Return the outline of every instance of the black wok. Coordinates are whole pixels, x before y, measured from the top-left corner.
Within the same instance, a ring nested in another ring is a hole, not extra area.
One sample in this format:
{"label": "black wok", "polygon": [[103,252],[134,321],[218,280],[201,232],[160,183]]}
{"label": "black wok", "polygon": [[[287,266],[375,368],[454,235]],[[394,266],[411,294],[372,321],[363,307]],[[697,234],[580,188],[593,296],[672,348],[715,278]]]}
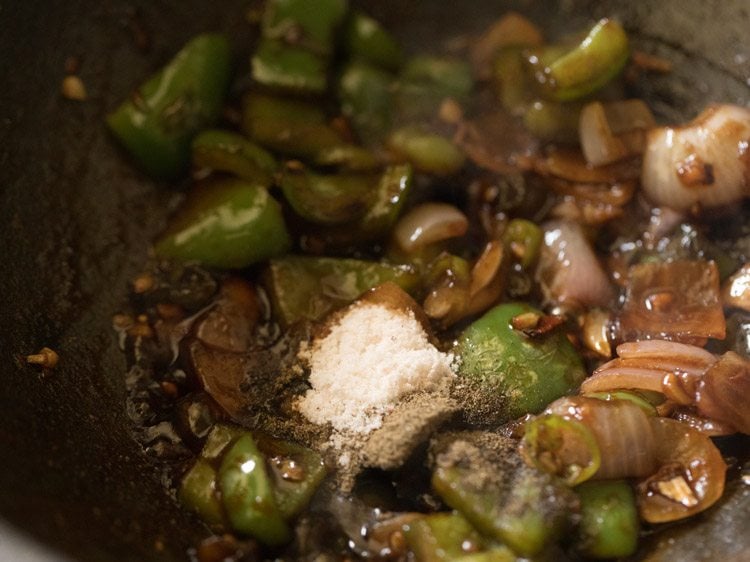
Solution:
{"label": "black wok", "polygon": [[[0,385],[0,560],[68,557],[84,560],[184,560],[186,548],[208,533],[198,520],[180,510],[161,484],[162,474],[131,437],[125,409],[124,364],[109,321],[124,300],[127,285],[145,259],[149,241],[163,225],[171,195],[136,172],[108,138],[101,118],[191,36],[202,30],[225,30],[233,36],[239,66],[245,68],[253,30],[245,21],[246,0],[212,3],[199,1],[31,0],[24,2],[0,2]],[[663,120],[693,116],[708,100],[746,103],[750,97],[750,44],[750,8],[746,2],[658,0],[624,3],[601,1],[441,2],[386,0],[366,8],[388,23],[408,45],[424,50],[433,37],[479,30],[511,5],[559,28],[571,22],[579,25],[601,15],[616,15],[626,24],[639,48],[667,56],[675,63],[674,75],[644,83],[643,92]],[[662,543],[663,560],[743,559],[750,548],[750,490],[734,487],[703,534],[716,537],[700,549],[690,542]],[[59,93],[66,57],[78,56],[89,99],[81,104],[63,99]],[[44,346],[56,349],[62,358],[58,368],[46,377],[19,358]],[[133,12],[152,39],[148,53],[140,52],[133,37]]]}

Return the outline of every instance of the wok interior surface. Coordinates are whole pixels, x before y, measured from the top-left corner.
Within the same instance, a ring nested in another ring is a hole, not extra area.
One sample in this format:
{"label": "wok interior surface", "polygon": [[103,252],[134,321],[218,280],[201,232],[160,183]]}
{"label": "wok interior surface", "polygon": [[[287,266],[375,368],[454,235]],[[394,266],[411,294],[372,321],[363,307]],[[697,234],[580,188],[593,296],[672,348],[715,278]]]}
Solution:
{"label": "wok interior surface", "polygon": [[[225,30],[234,42],[239,73],[245,72],[254,29],[245,21],[248,1],[229,0],[219,5],[195,0],[142,2],[76,0],[50,3],[38,1],[3,3],[0,43],[4,87],[0,91],[0,246],[2,253],[0,342],[2,385],[0,393],[0,516],[10,524],[6,534],[22,530],[61,553],[82,560],[179,560],[207,531],[197,519],[181,510],[162,486],[163,473],[131,437],[125,405],[124,362],[109,322],[126,298],[127,283],[144,263],[149,242],[164,224],[172,196],[139,174],[116,148],[103,127],[103,116],[192,36],[204,30]],[[669,57],[675,64],[674,74],[643,84],[643,93],[662,120],[691,118],[708,100],[746,104],[749,97],[750,47],[743,43],[750,18],[742,3],[657,0],[620,5],[616,2],[491,2],[387,1],[366,4],[366,10],[387,24],[413,50],[426,51],[434,40],[479,31],[510,7],[525,12],[548,29],[580,26],[602,15],[619,16],[640,48]],[[689,541],[670,546],[665,539],[655,559],[702,560],[718,555],[737,560],[750,545],[750,492],[739,487],[723,505],[714,530],[718,546],[695,549]],[[64,100],[59,93],[66,57],[78,56],[89,97],[84,103]],[[44,346],[56,349],[62,358],[57,369],[45,376],[20,359]],[[152,39],[148,53],[140,52],[133,38],[133,13]]]}

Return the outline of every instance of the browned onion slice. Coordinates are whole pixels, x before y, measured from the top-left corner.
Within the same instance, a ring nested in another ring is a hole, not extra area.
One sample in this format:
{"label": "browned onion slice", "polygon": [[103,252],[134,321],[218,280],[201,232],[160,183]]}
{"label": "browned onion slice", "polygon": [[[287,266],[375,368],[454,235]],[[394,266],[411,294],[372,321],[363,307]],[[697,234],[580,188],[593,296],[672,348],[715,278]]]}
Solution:
{"label": "browned onion slice", "polygon": [[683,404],[691,403],[695,386],[702,375],[718,358],[700,347],[663,340],[647,340],[621,344],[617,349],[619,357],[600,366],[581,386],[582,392],[595,392],[620,389],[650,390],[663,393]]}
{"label": "browned onion slice", "polygon": [[657,473],[640,482],[638,486],[638,506],[641,517],[649,523],[661,523],[679,520],[703,511],[715,503],[722,495],[724,488],[726,465],[720,453],[709,437],[679,422],[669,419],[656,417],[649,419],[656,445],[655,451],[657,460],[661,468]]}
{"label": "browned onion slice", "polygon": [[452,238],[463,236],[468,228],[468,219],[462,212],[453,205],[432,202],[420,205],[412,209],[399,220],[394,229],[393,234],[394,239],[400,248],[407,253],[412,253],[427,245]]}
{"label": "browned onion slice", "polygon": [[561,398],[547,408],[546,412],[573,418],[583,423],[593,434],[600,450],[601,458],[599,469],[593,476],[597,479],[643,477],[654,473],[658,466],[654,452],[656,445],[648,416],[641,407],[632,402],[624,400],[607,401],[583,396]]}
{"label": "browned onion slice", "polygon": [[581,392],[586,393],[625,389],[632,390],[644,390],[662,392],[662,382],[665,372],[660,370],[634,367],[620,367],[616,366],[596,373],[584,381],[581,386]]}
{"label": "browned onion slice", "polygon": [[679,359],[681,366],[690,363],[703,370],[716,362],[716,356],[700,347],[671,341],[655,339],[622,343],[616,349],[618,356],[624,359],[633,358],[656,358],[669,357],[675,360]]}
{"label": "browned onion slice", "polygon": [[579,224],[569,221],[559,220],[544,224],[544,239],[537,272],[537,277],[547,300],[557,304],[592,306],[607,306],[613,298],[614,294],[608,278]]}
{"label": "browned onion slice", "polygon": [[708,369],[698,386],[696,400],[697,409],[700,415],[728,424],[745,434],[750,434],[750,377],[750,362],[746,359],[733,352],[726,352],[712,367]]}

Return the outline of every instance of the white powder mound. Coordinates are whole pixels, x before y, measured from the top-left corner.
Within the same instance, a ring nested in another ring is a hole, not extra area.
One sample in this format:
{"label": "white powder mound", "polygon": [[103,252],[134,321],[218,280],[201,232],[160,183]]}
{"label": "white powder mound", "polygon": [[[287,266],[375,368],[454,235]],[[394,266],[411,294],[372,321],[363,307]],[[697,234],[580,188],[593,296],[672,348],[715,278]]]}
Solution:
{"label": "white powder mound", "polygon": [[452,355],[440,352],[429,341],[424,329],[411,312],[403,312],[370,303],[362,303],[349,309],[331,329],[329,334],[313,343],[311,347],[300,354],[309,363],[311,388],[297,403],[298,408],[312,423],[323,424],[330,423],[337,432],[366,434],[380,427],[384,416],[404,397],[414,392],[435,390],[441,382],[455,375],[451,369]]}

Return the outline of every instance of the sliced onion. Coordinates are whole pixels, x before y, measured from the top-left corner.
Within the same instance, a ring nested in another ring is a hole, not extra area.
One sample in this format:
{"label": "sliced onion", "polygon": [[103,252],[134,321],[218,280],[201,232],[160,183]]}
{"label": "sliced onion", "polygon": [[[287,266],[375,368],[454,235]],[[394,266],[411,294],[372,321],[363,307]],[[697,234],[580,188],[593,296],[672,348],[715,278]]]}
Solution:
{"label": "sliced onion", "polygon": [[560,220],[550,222],[544,225],[544,240],[537,271],[537,278],[541,285],[547,299],[553,303],[577,306],[607,306],[615,295],[609,280],[578,223]]}
{"label": "sliced onion", "polygon": [[705,371],[716,362],[717,358],[709,352],[696,346],[661,340],[650,340],[646,341],[629,342],[616,347],[619,357],[604,364],[595,370],[592,376],[583,382],[581,389],[584,393],[621,389],[648,390],[662,393],[681,404],[692,403],[696,384]]}
{"label": "sliced onion", "polygon": [[676,408],[671,411],[669,417],[696,430],[705,435],[713,437],[716,436],[725,436],[735,434],[736,430],[733,426],[711,419],[698,416],[692,408],[686,408]]}
{"label": "sliced onion", "polygon": [[608,164],[643,153],[646,145],[646,131],[656,126],[654,117],[647,105],[640,99],[629,100],[606,103],[596,101],[588,104],[581,111],[579,126],[580,141],[584,156],[589,164],[599,166]]}
{"label": "sliced onion", "polygon": [[601,454],[600,465],[594,477],[598,479],[641,477],[652,474],[658,466],[655,455],[655,442],[653,432],[649,422],[650,418],[640,406],[628,400],[614,400],[610,401],[581,396],[560,399],[549,406],[546,412],[573,418],[581,422],[592,432]]}
{"label": "sliced onion", "polygon": [[598,372],[585,380],[581,386],[581,391],[585,393],[600,392],[623,389],[632,390],[642,390],[662,392],[662,382],[665,372],[660,370],[641,367],[624,367],[616,364],[612,365],[607,364],[608,368]]}
{"label": "sliced onion", "polygon": [[688,369],[690,364],[703,371],[717,361],[717,357],[708,351],[697,346],[664,340],[646,340],[642,341],[628,342],[619,345],[616,350],[619,357],[626,359],[635,358],[639,359],[652,358],[667,358],[673,361],[672,365],[679,363],[679,369]]}
{"label": "sliced onion", "polygon": [[734,274],[727,280],[722,288],[722,301],[725,307],[729,307],[738,308],[750,312],[750,264],[745,264]]}
{"label": "sliced onion", "polygon": [[399,247],[406,253],[412,253],[430,244],[465,235],[468,228],[468,219],[461,211],[454,206],[448,204],[431,202],[420,205],[412,209],[399,220],[394,229],[393,236]]}
{"label": "sliced onion", "polygon": [[222,282],[219,297],[211,309],[195,324],[195,336],[210,347],[220,350],[240,353],[249,350],[254,340],[255,328],[261,313],[261,304],[257,293],[253,286],[241,279],[230,277]]}
{"label": "sliced onion", "polygon": [[696,403],[699,414],[706,417],[732,426],[742,433],[750,434],[750,377],[750,362],[746,359],[733,352],[727,352],[708,370],[698,385]]}
{"label": "sliced onion", "polygon": [[544,176],[551,176],[574,183],[593,184],[611,184],[621,181],[638,179],[640,172],[640,160],[634,159],[603,166],[594,166],[587,162],[580,151],[567,148],[555,148],[548,150],[543,158],[536,159],[534,163],[534,170]]}
{"label": "sliced onion", "polygon": [[641,517],[649,523],[661,523],[679,520],[703,511],[715,503],[722,495],[724,488],[726,465],[720,453],[709,437],[677,421],[659,417],[649,419],[656,445],[656,457],[661,468],[657,473],[638,484],[638,506]]}
{"label": "sliced onion", "polygon": [[643,164],[642,185],[645,193],[652,202],[679,210],[690,210],[697,206],[704,208],[715,208],[738,202],[748,195],[750,180],[750,109],[733,105],[715,105],[709,107],[691,122],[682,127],[661,127],[649,131]]}

